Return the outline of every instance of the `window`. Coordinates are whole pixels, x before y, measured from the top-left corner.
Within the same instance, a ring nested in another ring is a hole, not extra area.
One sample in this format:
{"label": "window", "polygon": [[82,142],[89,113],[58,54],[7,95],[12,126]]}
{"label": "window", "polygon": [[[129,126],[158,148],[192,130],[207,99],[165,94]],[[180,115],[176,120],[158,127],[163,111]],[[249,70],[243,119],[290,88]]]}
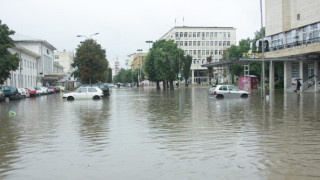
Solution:
{"label": "window", "polygon": [[213,37],[213,32],[210,32],[210,37]]}
{"label": "window", "polygon": [[192,46],[192,41],[189,41],[189,46]]}
{"label": "window", "polygon": [[214,32],[214,37],[217,37],[218,33],[216,32]]}
{"label": "window", "polygon": [[209,41],[206,41],[206,46],[209,46]]}
{"label": "window", "polygon": [[88,88],[88,92],[97,92],[96,88]]}
{"label": "window", "polygon": [[202,50],[202,55],[205,55],[205,50]]}
{"label": "window", "polygon": [[198,51],[194,50],[193,51],[193,55],[196,55],[196,52]]}
{"label": "window", "polygon": [[198,55],[201,55],[201,50],[198,50]]}
{"label": "window", "polygon": [[180,37],[183,37],[183,32],[180,32]]}
{"label": "window", "polygon": [[226,46],[226,41],[223,41],[223,46]]}
{"label": "window", "polygon": [[200,37],[200,32],[197,32],[197,37]]}
{"label": "window", "polygon": [[76,92],[78,93],[82,93],[87,92],[87,88],[79,88],[79,90],[78,88]]}
{"label": "window", "polygon": [[299,62],[292,62],[291,66],[292,68],[291,74],[292,78],[299,78],[300,77],[300,73],[299,69],[300,65]]}
{"label": "window", "polygon": [[59,55],[55,55],[55,59],[59,59]]}
{"label": "window", "polygon": [[230,41],[227,41],[227,46],[230,46]]}
{"label": "window", "polygon": [[231,36],[229,31],[227,34],[227,38],[228,36],[230,39]]}
{"label": "window", "polygon": [[202,46],[205,46],[205,41],[202,41]]}
{"label": "window", "polygon": [[193,62],[194,65],[196,63],[196,59],[194,59]]}
{"label": "window", "polygon": [[192,50],[189,50],[189,55],[192,55]]}
{"label": "window", "polygon": [[300,20],[300,14],[297,14],[297,20]]}
{"label": "window", "polygon": [[312,39],[320,37],[319,33],[318,24],[313,24],[312,26],[311,24],[310,33],[310,39]]}
{"label": "window", "polygon": [[188,33],[186,32],[184,32],[184,37],[187,37],[188,35]]}
{"label": "window", "polygon": [[224,39],[226,36],[226,32],[224,32],[223,35]]}
{"label": "window", "polygon": [[197,42],[195,41],[193,41],[193,46],[196,46],[197,44]]}
{"label": "window", "polygon": [[202,32],[202,37],[205,37],[205,32]]}
{"label": "window", "polygon": [[188,50],[185,50],[185,55],[188,55]]}
{"label": "window", "polygon": [[218,50],[215,50],[215,55],[219,54],[218,53]]}
{"label": "window", "polygon": [[221,86],[219,89],[219,90],[226,91],[227,91],[227,86]]}
{"label": "window", "polygon": [[213,46],[214,43],[212,42],[214,41],[210,41],[210,46]]}
{"label": "window", "polygon": [[222,37],[222,32],[219,32],[218,37],[222,38],[220,37]]}
{"label": "window", "polygon": [[184,45],[187,46],[188,46],[188,41],[185,41]]}
{"label": "window", "polygon": [[192,37],[192,32],[188,32],[188,37]]}
{"label": "window", "polygon": [[212,50],[210,50],[210,55],[213,55],[214,53],[214,51]]}
{"label": "window", "polygon": [[215,43],[215,46],[218,46],[218,41],[213,42]]}
{"label": "window", "polygon": [[308,62],[308,76],[309,78],[314,75],[314,62]]}
{"label": "window", "polygon": [[222,46],[222,41],[219,41],[219,46]]}
{"label": "window", "polygon": [[196,32],[193,32],[193,37],[196,37]]}
{"label": "window", "polygon": [[206,55],[209,55],[209,50],[206,50]]}
{"label": "window", "polygon": [[209,32],[206,32],[206,37],[209,37]]}
{"label": "window", "polygon": [[198,41],[198,42],[197,46],[201,46],[201,41]]}
{"label": "window", "polygon": [[183,46],[183,41],[180,41],[180,46]]}
{"label": "window", "polygon": [[291,44],[293,41],[292,36],[292,32],[291,31],[286,33],[287,44]]}

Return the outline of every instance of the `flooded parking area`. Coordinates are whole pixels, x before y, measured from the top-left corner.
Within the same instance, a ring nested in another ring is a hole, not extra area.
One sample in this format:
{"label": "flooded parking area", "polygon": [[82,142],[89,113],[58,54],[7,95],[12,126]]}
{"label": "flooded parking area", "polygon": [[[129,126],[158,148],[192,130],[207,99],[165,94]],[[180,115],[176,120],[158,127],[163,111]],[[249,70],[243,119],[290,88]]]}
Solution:
{"label": "flooded parking area", "polygon": [[[259,91],[252,92],[250,98],[240,99],[234,98],[216,99],[209,96],[207,88],[191,87],[176,89],[172,91],[157,91],[151,88],[115,88],[110,91],[111,96],[100,100],[62,101],[62,94],[56,94],[14,101],[0,103],[0,179],[16,180],[25,179],[69,179],[73,180],[86,179],[219,179],[320,179],[320,151],[320,94],[314,93],[286,93],[278,91],[267,95],[263,101]],[[9,114],[13,110],[16,114]]]}

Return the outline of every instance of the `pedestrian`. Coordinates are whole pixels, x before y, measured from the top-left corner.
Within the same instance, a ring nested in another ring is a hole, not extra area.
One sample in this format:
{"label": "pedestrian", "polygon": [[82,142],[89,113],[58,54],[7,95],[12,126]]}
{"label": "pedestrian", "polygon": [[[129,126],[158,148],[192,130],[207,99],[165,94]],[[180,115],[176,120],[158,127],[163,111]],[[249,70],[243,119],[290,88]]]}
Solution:
{"label": "pedestrian", "polygon": [[296,88],[296,92],[299,93],[300,92],[300,88],[301,84],[299,80],[297,80]]}

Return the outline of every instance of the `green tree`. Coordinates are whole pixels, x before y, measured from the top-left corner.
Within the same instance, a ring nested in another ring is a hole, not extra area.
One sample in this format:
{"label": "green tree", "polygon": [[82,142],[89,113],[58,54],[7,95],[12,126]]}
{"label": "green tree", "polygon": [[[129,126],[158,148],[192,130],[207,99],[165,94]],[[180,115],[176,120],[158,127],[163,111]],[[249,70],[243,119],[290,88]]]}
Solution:
{"label": "green tree", "polygon": [[14,41],[10,38],[10,35],[12,35],[16,32],[14,31],[9,29],[9,28],[6,24],[2,24],[1,19],[0,21],[0,84],[2,84],[7,80],[5,79],[10,78],[10,71],[14,71],[18,69],[19,65],[19,61],[20,61],[17,54],[11,54],[8,49],[11,48],[15,47]]}
{"label": "green tree", "polygon": [[77,78],[79,79],[81,83],[86,84],[90,83],[105,82],[106,80],[105,71],[107,70],[108,66],[108,62],[106,59],[106,54],[105,50],[101,48],[101,45],[96,42],[96,41],[92,39],[88,39],[78,46],[76,50],[76,54],[73,65],[71,66],[75,68],[75,70],[72,74]]}
{"label": "green tree", "polygon": [[[185,57],[184,58],[183,67],[182,74],[185,80],[185,84],[187,84],[187,80],[189,79],[190,74],[190,70],[192,62],[192,56],[188,55]],[[212,61],[211,60],[211,56],[210,59],[208,57],[208,60]]]}
{"label": "green tree", "polygon": [[108,83],[112,83],[112,69],[108,67],[106,71],[105,70],[106,82]]}
{"label": "green tree", "polygon": [[[145,62],[144,69],[147,74],[150,81],[152,81],[156,82],[156,89],[158,90],[160,89],[160,85],[159,82],[162,81],[160,69],[156,68],[155,63],[156,62],[158,58],[162,58],[162,50],[157,48],[151,48],[146,58]],[[136,77],[135,72],[133,76]],[[137,79],[134,80],[137,81]]]}

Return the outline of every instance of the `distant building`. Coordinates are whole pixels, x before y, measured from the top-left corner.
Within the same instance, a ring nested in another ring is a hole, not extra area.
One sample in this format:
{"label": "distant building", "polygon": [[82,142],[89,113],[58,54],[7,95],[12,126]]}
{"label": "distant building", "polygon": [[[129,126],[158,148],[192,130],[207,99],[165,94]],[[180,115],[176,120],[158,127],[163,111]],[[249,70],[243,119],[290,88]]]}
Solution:
{"label": "distant building", "polygon": [[188,82],[194,84],[203,84],[213,83],[213,78],[222,78],[222,68],[215,68],[213,73],[209,73],[207,67],[200,67],[207,62],[207,58],[211,56],[212,62],[218,62],[222,60],[223,55],[224,51],[232,45],[236,45],[236,29],[232,27],[202,27],[176,26],[159,39],[174,40],[179,47],[185,51],[185,55],[192,55],[193,59],[191,67],[191,76]]}
{"label": "distant building", "polygon": [[74,59],[73,52],[69,52],[64,50],[61,52],[54,52],[54,62],[58,62],[58,64],[64,67],[64,71],[65,73],[69,73],[73,72],[74,69],[73,68],[71,65],[74,61]]}

